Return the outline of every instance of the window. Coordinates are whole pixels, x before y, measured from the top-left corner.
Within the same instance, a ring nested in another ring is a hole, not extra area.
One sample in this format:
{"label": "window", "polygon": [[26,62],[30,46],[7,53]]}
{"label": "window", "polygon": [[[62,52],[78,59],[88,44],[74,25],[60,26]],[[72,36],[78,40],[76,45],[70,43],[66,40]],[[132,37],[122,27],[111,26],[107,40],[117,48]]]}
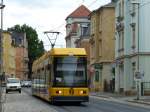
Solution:
{"label": "window", "polygon": [[132,48],[134,49],[136,44],[135,39],[135,34],[136,36],[135,32],[136,34],[135,30],[135,26],[133,26],[132,29]]}
{"label": "window", "polygon": [[122,17],[124,17],[124,0],[122,0]]}
{"label": "window", "polygon": [[124,31],[120,31],[118,34],[119,38],[118,36],[118,43],[119,41],[118,46],[119,44],[118,48],[119,50],[123,50],[124,48]]}
{"label": "window", "polygon": [[119,16],[121,16],[121,2],[119,2],[119,6],[118,4],[119,8],[118,12],[119,10]]}
{"label": "window", "polygon": [[54,81],[55,79],[54,84],[55,87],[66,86],[66,87],[71,86],[87,86],[87,85],[86,81],[87,83],[86,70],[86,58],[82,57],[67,56],[63,57],[58,57],[54,59]]}
{"label": "window", "polygon": [[81,36],[87,36],[88,32],[88,27],[82,27],[81,30]]}
{"label": "window", "polygon": [[99,22],[99,27],[101,33],[102,27],[102,15],[100,13],[100,15],[99,19],[100,17]]}
{"label": "window", "polygon": [[131,4],[131,14],[134,18],[136,10],[136,5],[135,4]]}
{"label": "window", "polygon": [[95,73],[95,81],[98,82],[99,82],[99,72],[97,70]]}
{"label": "window", "polygon": [[134,61],[132,64],[132,75],[133,73],[132,77],[133,75],[132,82],[132,87],[135,88],[136,82],[135,81],[135,77],[134,79],[135,75],[136,67],[136,63]]}
{"label": "window", "polygon": [[119,17],[124,17],[124,0],[121,0],[118,4],[118,10],[119,12],[118,11]]}
{"label": "window", "polygon": [[121,34],[122,33],[118,32],[118,50],[122,49],[121,48]]}
{"label": "window", "polygon": [[94,17],[93,24],[93,31],[91,32],[95,33],[96,29],[96,19]]}
{"label": "window", "polygon": [[121,43],[122,47],[121,49],[124,49],[124,31],[121,31],[121,35],[122,39]]}
{"label": "window", "polygon": [[22,39],[19,39],[19,44],[22,44]]}
{"label": "window", "polygon": [[13,47],[15,44],[15,39],[12,39],[12,43],[11,43]]}
{"label": "window", "polygon": [[94,60],[95,54],[95,44],[94,42],[91,46],[92,48],[91,52],[91,56]]}
{"label": "window", "polygon": [[102,40],[99,40],[99,56],[102,56]]}

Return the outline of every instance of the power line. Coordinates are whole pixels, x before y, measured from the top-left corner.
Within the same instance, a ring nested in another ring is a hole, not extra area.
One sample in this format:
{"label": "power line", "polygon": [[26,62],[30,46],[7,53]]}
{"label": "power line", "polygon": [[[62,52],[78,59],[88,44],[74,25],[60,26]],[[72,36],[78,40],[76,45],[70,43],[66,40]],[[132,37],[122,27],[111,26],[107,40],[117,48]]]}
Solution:
{"label": "power line", "polygon": [[89,4],[88,7],[90,7],[98,1],[99,0],[95,0]]}

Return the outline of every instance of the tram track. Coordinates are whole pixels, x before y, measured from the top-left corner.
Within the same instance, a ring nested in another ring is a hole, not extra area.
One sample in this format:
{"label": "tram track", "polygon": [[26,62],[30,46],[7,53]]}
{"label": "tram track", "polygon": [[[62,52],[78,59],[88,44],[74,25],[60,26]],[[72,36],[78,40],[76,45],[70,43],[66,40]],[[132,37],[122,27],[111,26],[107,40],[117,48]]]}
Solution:
{"label": "tram track", "polygon": [[[56,103],[52,105],[52,104],[49,103],[51,102],[48,102],[39,98],[35,97],[38,101],[39,100],[48,105],[52,108],[56,110],[58,112],[77,112],[76,108],[77,109],[79,109],[81,107],[85,107],[88,105],[84,104],[79,104],[70,102],[68,103],[69,102],[60,103]],[[32,97],[31,88],[22,88],[22,91],[26,93],[27,94]]]}

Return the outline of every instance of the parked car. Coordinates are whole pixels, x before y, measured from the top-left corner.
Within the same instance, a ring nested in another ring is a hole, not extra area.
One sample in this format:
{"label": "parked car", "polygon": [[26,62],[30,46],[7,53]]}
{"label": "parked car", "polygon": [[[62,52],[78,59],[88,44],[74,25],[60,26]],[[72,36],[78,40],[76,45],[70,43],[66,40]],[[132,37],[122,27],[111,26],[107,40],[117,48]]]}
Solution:
{"label": "parked car", "polygon": [[21,86],[24,87],[31,87],[31,83],[32,85],[31,81],[25,80],[23,81],[21,81]]}
{"label": "parked car", "polygon": [[7,78],[6,85],[6,93],[8,93],[10,91],[19,91],[17,92],[21,93],[21,84],[19,79],[17,78]]}

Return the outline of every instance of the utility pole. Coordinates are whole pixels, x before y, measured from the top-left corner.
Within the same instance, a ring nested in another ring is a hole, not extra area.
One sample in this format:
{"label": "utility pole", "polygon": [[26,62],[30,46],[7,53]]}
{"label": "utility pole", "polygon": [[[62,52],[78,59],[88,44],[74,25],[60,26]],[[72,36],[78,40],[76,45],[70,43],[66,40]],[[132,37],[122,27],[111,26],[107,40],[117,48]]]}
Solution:
{"label": "utility pole", "polygon": [[1,23],[0,36],[0,112],[2,112],[3,108],[2,110],[2,82],[3,68],[3,10],[5,6],[4,4],[3,6],[3,0],[1,0],[0,6],[1,12]]}
{"label": "utility pole", "polygon": [[1,12],[1,23],[0,36],[0,72],[2,75],[3,69],[3,65],[2,67],[3,63],[2,57],[3,53],[3,44],[2,46],[3,42],[3,10],[5,6],[4,4],[3,6],[3,0],[1,0],[0,6]]}
{"label": "utility pole", "polygon": [[[51,46],[51,48],[54,48],[55,44],[59,34],[60,34],[60,32],[54,31],[45,31],[44,34],[46,34],[50,42]],[[48,36],[48,34],[49,34],[49,35]]]}

